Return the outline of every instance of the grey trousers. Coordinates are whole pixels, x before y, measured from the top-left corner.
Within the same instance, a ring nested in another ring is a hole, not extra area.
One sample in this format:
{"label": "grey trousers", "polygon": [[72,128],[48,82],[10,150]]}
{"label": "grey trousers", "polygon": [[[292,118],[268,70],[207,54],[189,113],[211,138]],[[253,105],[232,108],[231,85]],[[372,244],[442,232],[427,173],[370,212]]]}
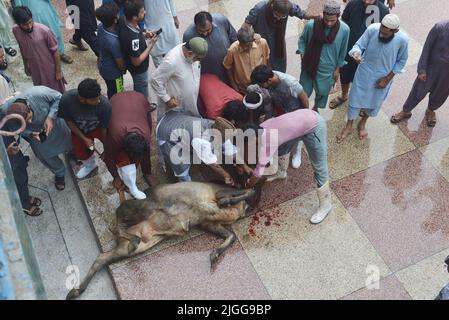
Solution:
{"label": "grey trousers", "polygon": [[57,177],[64,177],[65,175],[65,165],[63,161],[58,157],[60,156],[49,157],[42,155],[39,149],[40,148],[33,148],[32,146],[33,151],[38,159],[40,160],[42,164],[46,167]]}

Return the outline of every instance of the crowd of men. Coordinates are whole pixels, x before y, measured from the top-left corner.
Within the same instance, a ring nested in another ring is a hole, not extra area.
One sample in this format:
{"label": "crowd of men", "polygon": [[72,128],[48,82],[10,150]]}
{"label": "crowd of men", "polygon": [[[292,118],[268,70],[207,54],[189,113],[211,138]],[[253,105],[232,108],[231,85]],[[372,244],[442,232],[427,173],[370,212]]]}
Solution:
{"label": "crowd of men", "polygon": [[[25,73],[32,78],[34,86],[14,95],[10,79],[2,72],[0,78],[1,115],[19,114],[27,121],[26,130],[19,136],[29,143],[36,156],[54,175],[56,190],[65,189],[65,166],[60,157],[68,152],[80,165],[75,177],[82,180],[97,172],[95,138],[103,143],[104,151],[99,158],[104,161],[113,178],[113,186],[120,191],[126,188],[135,199],[145,199],[146,195],[135,185],[138,165],[149,186],[155,185],[150,157],[151,133],[155,133],[159,163],[180,181],[192,181],[190,170],[195,156],[209,178],[237,188],[251,188],[271,170],[268,181],[286,178],[289,165],[298,168],[301,164],[301,151],[304,144],[313,169],[320,206],[310,220],[314,224],[322,222],[332,209],[329,185],[326,122],[318,112],[327,107],[333,109],[348,103],[347,123],[336,138],[340,144],[352,133],[354,121],[358,120],[357,130],[360,141],[367,137],[366,123],[370,117],[376,117],[392,86],[394,77],[404,72],[408,57],[408,35],[400,29],[400,17],[390,13],[396,1],[366,0],[351,0],[342,11],[340,1],[328,0],[319,16],[310,16],[294,2],[286,0],[267,0],[256,3],[237,31],[225,15],[199,11],[180,39],[178,34],[179,22],[173,0],[104,0],[102,6],[96,9],[93,0],[66,0],[69,11],[77,5],[80,13],[79,24],[69,42],[79,50],[86,51],[85,41],[98,58],[98,70],[107,88],[106,96],[102,94],[100,85],[96,79],[83,79],[76,88],[67,89],[61,63],[72,63],[73,59],[65,53],[60,20],[49,0],[16,0],[12,9],[13,27],[8,26],[7,0],[0,0],[0,68],[7,69],[6,55],[16,56],[9,30],[13,33],[21,53]],[[428,126],[435,126],[437,110],[449,97],[449,20],[435,23],[428,36],[418,66],[418,75],[402,110],[390,119],[395,124],[411,117],[413,108],[429,93],[430,97],[425,117]],[[19,140],[4,138],[24,210],[29,216],[41,215],[40,199],[30,196],[27,186],[26,159],[18,147]],[[287,74],[286,28],[290,16],[306,20],[298,42],[297,52],[302,74],[297,77]],[[228,132],[242,132],[237,129],[260,131],[255,140],[240,147]],[[124,76],[127,71],[132,75],[133,91],[125,91]],[[329,95],[337,82],[341,82],[341,93],[329,102]],[[257,160],[250,162],[250,146],[257,145]],[[179,161],[179,150],[193,150],[189,154]],[[152,113],[157,108],[157,125],[153,130]],[[151,59],[156,69],[153,73],[148,72]],[[213,136],[216,131],[222,133],[222,140]],[[220,161],[223,157],[232,159],[231,163]],[[313,104],[308,100],[314,92]]]}

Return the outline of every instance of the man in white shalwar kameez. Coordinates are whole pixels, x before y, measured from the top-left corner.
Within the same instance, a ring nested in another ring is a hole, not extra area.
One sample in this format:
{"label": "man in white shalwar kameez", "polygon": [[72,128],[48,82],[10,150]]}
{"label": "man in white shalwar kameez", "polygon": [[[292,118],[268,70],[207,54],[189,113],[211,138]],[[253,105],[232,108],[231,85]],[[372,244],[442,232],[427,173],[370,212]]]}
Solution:
{"label": "man in white shalwar kameez", "polygon": [[348,135],[352,133],[352,126],[354,121],[360,114],[361,119],[358,125],[359,139],[362,140],[367,137],[366,123],[369,117],[376,117],[390,90],[392,83],[393,77],[397,74],[403,73],[408,59],[408,35],[399,30],[400,20],[395,14],[390,14],[385,16],[381,23],[372,24],[355,44],[349,54],[359,65],[357,69],[349,97],[349,104],[347,116],[348,120],[346,126],[337,137],[337,143],[341,143]]}
{"label": "man in white shalwar kameez", "polygon": [[197,106],[201,72],[201,66],[199,61],[207,55],[208,49],[208,44],[203,38],[195,37],[188,42],[179,45],[172,49],[165,57],[151,79],[151,85],[154,92],[158,98],[158,120],[160,120],[167,110],[176,109],[187,112],[194,116],[201,117]]}
{"label": "man in white shalwar kameez", "polygon": [[148,30],[156,31],[162,28],[162,33],[160,34],[157,42],[150,53],[154,64],[156,68],[160,65],[165,55],[172,49],[180,43],[180,41],[177,29],[179,29],[179,20],[177,16],[174,0],[144,0],[146,13],[145,18],[145,25]]}

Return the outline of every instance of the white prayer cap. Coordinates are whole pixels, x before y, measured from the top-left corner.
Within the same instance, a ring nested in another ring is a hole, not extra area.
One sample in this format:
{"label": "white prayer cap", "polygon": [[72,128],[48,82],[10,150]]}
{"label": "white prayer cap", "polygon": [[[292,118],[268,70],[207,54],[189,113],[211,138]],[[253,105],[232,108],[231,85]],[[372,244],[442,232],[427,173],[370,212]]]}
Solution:
{"label": "white prayer cap", "polygon": [[400,20],[398,16],[394,14],[389,14],[385,16],[382,21],[382,25],[392,30],[395,30],[399,28],[400,24]]}
{"label": "white prayer cap", "polygon": [[244,98],[243,103],[245,106],[247,108],[251,110],[257,109],[258,108],[262,105],[263,101],[263,96],[258,92],[253,92],[253,94],[257,94],[259,97],[259,98],[258,102],[254,103],[251,103],[247,101],[247,94]]}

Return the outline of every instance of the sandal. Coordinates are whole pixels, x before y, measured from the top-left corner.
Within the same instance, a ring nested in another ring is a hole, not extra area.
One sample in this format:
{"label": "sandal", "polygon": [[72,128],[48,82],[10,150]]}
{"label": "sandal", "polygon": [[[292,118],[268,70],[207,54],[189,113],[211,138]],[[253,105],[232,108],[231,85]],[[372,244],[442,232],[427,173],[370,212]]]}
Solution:
{"label": "sandal", "polygon": [[62,62],[63,61],[64,63],[71,64],[73,63],[73,59],[69,56],[66,54],[64,54],[60,56]]}
{"label": "sandal", "polygon": [[435,127],[436,123],[436,116],[435,112],[430,110],[426,110],[425,116],[427,124],[430,127]]}
{"label": "sandal", "polygon": [[343,99],[339,96],[330,101],[329,106],[329,107],[331,110],[335,109],[345,103],[348,99],[349,98]]}
{"label": "sandal", "polygon": [[55,188],[60,191],[64,190],[65,188],[65,181],[64,177],[55,177]]}
{"label": "sandal", "polygon": [[0,64],[0,70],[6,70],[8,66],[8,63],[6,59],[4,59],[3,63]]}
{"label": "sandal", "polygon": [[88,51],[89,49],[85,47],[81,41],[79,43],[75,42],[72,38],[71,40],[70,38],[69,43],[77,47],[79,50],[84,51]]}
{"label": "sandal", "polygon": [[25,209],[23,209],[24,213],[29,216],[34,216],[32,217],[40,216],[43,212],[43,210],[41,208],[37,207],[31,207],[29,210]]}
{"label": "sandal", "polygon": [[10,47],[8,48],[4,48],[5,52],[9,55],[13,57],[17,55],[17,51],[14,49]]}
{"label": "sandal", "polygon": [[33,207],[37,207],[41,206],[42,202],[41,199],[40,199],[36,197],[31,196],[30,199],[30,205]]}
{"label": "sandal", "polygon": [[412,113],[410,112],[406,112],[402,111],[400,112],[395,114],[391,117],[390,122],[394,124],[397,124],[402,121],[408,119],[412,116]]}

